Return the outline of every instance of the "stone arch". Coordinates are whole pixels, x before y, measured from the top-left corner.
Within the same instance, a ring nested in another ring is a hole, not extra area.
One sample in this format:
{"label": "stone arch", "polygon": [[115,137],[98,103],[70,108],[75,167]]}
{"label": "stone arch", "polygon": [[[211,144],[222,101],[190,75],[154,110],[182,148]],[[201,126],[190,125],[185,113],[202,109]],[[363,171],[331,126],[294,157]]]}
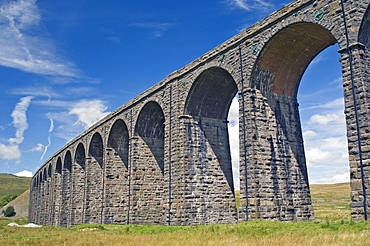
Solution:
{"label": "stone arch", "polygon": [[130,183],[129,180],[129,170],[130,166],[129,161],[129,130],[123,119],[116,119],[110,129],[108,137],[106,158],[105,165],[105,195],[106,199],[105,200],[104,223],[108,224],[115,223],[128,223],[128,213]]}
{"label": "stone arch", "polygon": [[95,159],[98,163],[100,166],[100,168],[103,168],[103,141],[101,136],[97,131],[93,136],[90,142],[89,149],[89,155]]}
{"label": "stone arch", "polygon": [[188,94],[185,106],[184,113],[186,115],[190,115],[194,117],[198,117],[218,119],[226,120],[230,105],[238,89],[236,84],[229,72],[222,68],[218,67],[211,67],[200,74],[194,82]]}
{"label": "stone arch", "polygon": [[46,182],[45,191],[46,189],[45,198],[45,203],[46,201],[45,208],[46,215],[45,218],[45,223],[49,225],[52,223],[52,219],[51,218],[53,213],[52,202],[53,204],[52,198],[53,200],[52,191],[52,167],[51,163],[48,163],[45,168],[46,170],[46,179],[45,184]]}
{"label": "stone arch", "polygon": [[102,224],[102,211],[104,192],[104,168],[105,168],[103,155],[104,153],[104,147],[102,138],[100,132],[95,132],[92,137],[90,141],[88,152],[89,155],[86,169],[84,170],[87,172],[86,185],[86,200],[85,213],[84,223],[91,223]]}
{"label": "stone arch", "polygon": [[129,134],[127,126],[123,120],[119,119],[114,122],[114,123],[110,131],[108,139],[108,148],[111,148],[115,150],[115,152],[120,158],[123,164],[128,168],[128,164],[129,142]]}
{"label": "stone arch", "polygon": [[165,207],[167,199],[167,187],[164,179],[166,170],[164,164],[164,124],[165,120],[163,111],[160,105],[154,101],[148,101],[142,108],[136,121],[133,144],[133,153],[138,153],[141,158],[136,158],[132,160],[131,177],[131,186],[132,193],[130,207],[130,214],[129,223],[137,224],[142,222],[150,224],[166,224]]}
{"label": "stone arch", "polygon": [[72,204],[72,220],[71,224],[84,224],[84,213],[86,194],[86,154],[84,145],[81,143],[79,143],[76,148],[74,158],[73,172],[72,181],[73,185]]}
{"label": "stone arch", "polygon": [[72,181],[72,156],[70,151],[68,149],[65,154],[63,163],[62,174],[62,203],[61,201],[62,206],[60,212],[61,210],[61,215],[60,225],[63,226],[69,226],[71,221],[70,222],[71,203],[72,184],[71,179]]}
{"label": "stone arch", "polygon": [[55,173],[60,174],[61,174],[62,168],[62,162],[60,157],[58,157],[57,160],[55,167]]}
{"label": "stone arch", "polygon": [[[309,219],[314,218],[311,206],[309,186],[297,97],[299,83],[306,69],[313,59],[323,50],[337,42],[333,34],[321,25],[305,22],[299,22],[287,26],[277,32],[264,46],[257,59],[250,77],[252,89],[247,91],[244,97],[246,98],[244,107],[246,110],[245,131],[253,134],[247,134],[247,141],[258,141],[258,145],[252,144],[246,147],[246,152],[250,154],[246,161],[247,165],[241,167],[241,176],[250,178],[241,182],[242,197],[257,197],[252,201],[246,200],[246,219],[276,219],[280,220]],[[254,153],[265,153],[257,158],[253,158]],[[271,213],[265,213],[273,207],[275,211]],[[258,187],[265,187],[263,191]]]}
{"label": "stone arch", "polygon": [[51,163],[49,163],[47,168],[48,172],[47,170],[48,178],[50,178],[52,177],[52,167]]}
{"label": "stone arch", "polygon": [[307,67],[316,55],[329,46],[337,43],[335,37],[325,28],[317,24],[305,22],[301,22],[287,26],[275,34],[265,45],[258,58],[251,78],[252,86],[262,91],[270,90],[274,93],[289,96],[296,96],[300,80]]}
{"label": "stone arch", "polygon": [[370,35],[369,37],[370,29],[370,7],[368,7],[364,15],[364,17],[361,23],[361,24],[358,37],[359,42],[364,45],[368,50],[370,47]]}
{"label": "stone arch", "polygon": [[363,62],[364,64],[362,68],[365,75],[363,79],[364,80],[368,80],[365,82],[369,82],[370,73],[369,68],[370,70],[370,34],[369,36],[370,30],[370,6],[369,6],[366,11],[360,27],[358,38],[358,47],[354,47],[355,49],[359,49],[361,55],[365,62]]}
{"label": "stone arch", "polygon": [[58,156],[56,161],[54,170],[55,170],[54,174],[53,185],[53,193],[54,201],[53,208],[55,212],[54,213],[53,225],[60,226],[60,222],[61,220],[60,216],[62,205],[62,160],[60,156]]}
{"label": "stone arch", "polygon": [[151,101],[144,105],[144,106],[141,110],[136,123],[135,130],[135,134],[142,138],[149,148],[158,165],[161,170],[162,174],[164,173],[164,124],[165,120],[162,108],[160,106],[157,102]]}
{"label": "stone arch", "polygon": [[[345,69],[350,69],[348,74],[343,73],[346,109],[345,109],[347,128],[347,134],[349,154],[350,173],[351,185],[351,213],[352,219],[356,221],[363,220],[369,220],[370,216],[370,166],[369,162],[370,156],[368,135],[369,129],[369,111],[370,95],[369,91],[370,75],[370,4],[367,4],[366,10],[362,19],[357,38],[359,42],[354,42],[352,34],[350,37],[349,47],[342,54],[342,62]],[[351,74],[350,80],[344,76]],[[346,62],[346,57],[349,57],[347,65]]]}
{"label": "stone arch", "polygon": [[86,159],[85,148],[83,144],[81,143],[79,143],[76,148],[74,160],[76,164],[78,164],[81,169],[85,170],[86,166]]}
{"label": "stone arch", "polygon": [[[184,144],[185,169],[194,176],[186,189],[190,196],[201,196],[200,202],[194,198],[193,201],[198,203],[192,205],[194,219],[200,223],[218,223],[216,219],[227,211],[227,216],[230,221],[236,220],[236,210],[234,198],[234,186],[232,170],[227,117],[231,103],[237,92],[237,85],[234,79],[229,72],[222,68],[218,67],[212,67],[205,70],[199,74],[193,83],[187,96],[184,111],[184,115],[181,119],[184,125],[184,134],[186,137]],[[223,198],[219,199],[215,194],[224,194]]]}

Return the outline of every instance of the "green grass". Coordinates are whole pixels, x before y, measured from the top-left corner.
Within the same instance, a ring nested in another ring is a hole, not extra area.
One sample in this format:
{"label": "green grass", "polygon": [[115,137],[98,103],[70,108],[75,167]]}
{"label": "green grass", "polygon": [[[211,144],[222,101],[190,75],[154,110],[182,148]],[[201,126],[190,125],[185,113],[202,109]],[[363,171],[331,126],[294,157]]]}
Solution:
{"label": "green grass", "polygon": [[0,174],[0,199],[6,195],[8,194],[15,195],[19,195],[30,188],[30,184],[31,178],[27,177],[19,177],[9,174]]}
{"label": "green grass", "polygon": [[[316,218],[323,221],[301,222],[250,221],[233,225],[183,226],[126,225],[79,225],[68,228],[46,226],[39,228],[23,228],[6,226],[11,222],[16,222],[23,225],[27,222],[21,220],[17,221],[6,219],[0,219],[0,245],[108,245],[189,245],[193,246],[198,245],[318,245],[322,246],[331,245],[369,245],[370,239],[370,221],[362,222],[351,222],[349,214],[349,200],[341,200],[349,198],[349,184],[323,185],[311,185],[311,192]],[[235,193],[238,202],[239,193]]]}
{"label": "green grass", "polygon": [[312,203],[314,208],[315,218],[321,220],[340,221],[342,220],[347,221],[351,221],[350,212],[350,188],[349,183],[341,183],[339,184],[311,185],[311,191]]}
{"label": "green grass", "polygon": [[46,226],[39,228],[28,228],[10,227],[6,225],[10,220],[0,219],[0,245],[319,245],[323,246],[328,245],[368,245],[370,238],[370,222],[338,222],[334,223],[328,222],[293,222],[289,223],[266,221],[253,221],[230,225],[188,226],[112,225],[80,225],[66,228]]}

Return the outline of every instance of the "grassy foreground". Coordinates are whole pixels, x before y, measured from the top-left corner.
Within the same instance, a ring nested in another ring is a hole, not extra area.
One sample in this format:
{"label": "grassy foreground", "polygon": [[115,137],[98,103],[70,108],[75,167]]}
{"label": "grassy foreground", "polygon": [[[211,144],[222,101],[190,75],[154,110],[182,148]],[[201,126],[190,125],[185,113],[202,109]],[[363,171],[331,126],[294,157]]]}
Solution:
{"label": "grassy foreground", "polygon": [[6,225],[12,222],[25,225],[26,221],[18,220],[0,219],[0,245],[108,245],[189,245],[193,246],[200,245],[318,245],[322,246],[331,245],[370,245],[370,221],[353,223],[350,219],[349,210],[349,183],[345,184],[323,185],[311,185],[311,191],[316,219],[323,220],[312,222],[286,222],[252,221],[231,225],[187,226],[150,226],[128,225],[80,225],[66,228],[46,226],[39,228],[11,227]]}
{"label": "grassy foreground", "polygon": [[333,223],[325,222],[293,222],[289,223],[265,221],[254,221],[246,222],[235,225],[186,226],[145,226],[123,225],[82,225],[65,228],[46,226],[39,228],[27,228],[11,227],[7,226],[10,220],[0,219],[0,245],[120,245],[235,245],[318,245],[322,246],[329,245],[369,245],[370,239],[370,222],[337,222]]}

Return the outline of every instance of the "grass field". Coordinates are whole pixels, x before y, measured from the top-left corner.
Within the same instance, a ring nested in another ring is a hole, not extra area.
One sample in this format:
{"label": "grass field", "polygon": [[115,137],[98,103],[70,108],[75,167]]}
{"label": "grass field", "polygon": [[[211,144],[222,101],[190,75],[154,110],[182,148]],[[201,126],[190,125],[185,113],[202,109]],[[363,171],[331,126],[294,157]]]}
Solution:
{"label": "grass field", "polygon": [[370,221],[364,222],[351,222],[349,215],[349,200],[341,200],[349,198],[349,184],[337,184],[333,185],[312,185],[311,190],[313,203],[317,219],[324,221],[297,222],[248,221],[234,225],[187,226],[150,226],[128,225],[80,225],[67,228],[44,226],[40,228],[11,227],[6,225],[12,221],[21,224],[27,223],[21,220],[0,219],[0,245],[108,245],[226,245],[318,245],[322,246],[331,245],[369,245],[370,239]]}
{"label": "grass field", "polygon": [[15,195],[19,195],[30,188],[30,184],[31,178],[27,177],[19,177],[9,174],[0,174],[0,199],[6,195],[9,194]]}
{"label": "grass field", "polygon": [[65,228],[45,226],[40,228],[29,228],[11,227],[7,226],[8,220],[0,219],[0,245],[193,245],[305,245],[318,245],[322,246],[331,245],[369,245],[370,237],[370,222],[337,222],[333,223],[329,222],[293,222],[289,223],[265,221],[253,221],[240,223],[236,225],[185,226],[145,226],[123,225],[82,225]]}
{"label": "grass field", "polygon": [[340,183],[338,184],[312,185],[310,187],[311,191],[312,203],[314,208],[315,218],[321,220],[340,221],[342,220],[347,221],[351,221],[350,212],[350,188],[349,183]]}

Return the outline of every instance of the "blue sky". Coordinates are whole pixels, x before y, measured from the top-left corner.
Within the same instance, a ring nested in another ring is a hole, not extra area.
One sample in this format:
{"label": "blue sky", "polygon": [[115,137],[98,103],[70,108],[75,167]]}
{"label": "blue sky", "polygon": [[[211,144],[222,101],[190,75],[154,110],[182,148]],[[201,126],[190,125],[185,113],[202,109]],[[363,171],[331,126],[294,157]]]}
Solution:
{"label": "blue sky", "polygon": [[[99,119],[166,77],[170,73],[181,68],[205,53],[289,2],[270,0],[169,1],[161,0],[153,1],[135,0],[89,1],[85,0],[73,1],[28,0],[8,1],[0,0],[0,168],[0,172],[22,175],[30,175],[56,151]],[[349,181],[343,109],[343,97],[338,49],[334,46],[322,52],[307,69],[299,90],[299,100],[311,183],[327,183]],[[238,104],[233,104],[230,113],[230,137],[236,140],[235,110]]]}

